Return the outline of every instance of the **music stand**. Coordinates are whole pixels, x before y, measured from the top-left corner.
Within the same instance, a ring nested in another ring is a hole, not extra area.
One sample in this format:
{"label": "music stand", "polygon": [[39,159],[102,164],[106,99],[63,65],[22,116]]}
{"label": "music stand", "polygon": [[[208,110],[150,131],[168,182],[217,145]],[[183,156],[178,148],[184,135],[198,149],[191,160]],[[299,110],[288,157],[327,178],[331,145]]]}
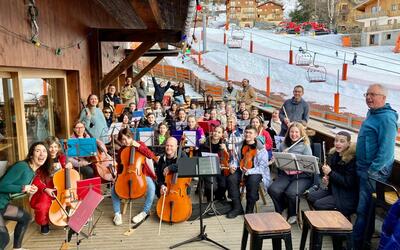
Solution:
{"label": "music stand", "polygon": [[[68,157],[87,157],[96,156],[97,154],[97,147],[96,138],[70,138],[72,139],[62,140],[61,139],[61,143],[65,146],[63,147],[62,147],[64,154]],[[80,167],[78,167],[79,176],[80,174]]]}
{"label": "music stand", "polygon": [[[190,158],[180,158],[177,163],[178,165],[178,178],[185,177],[200,177],[215,176],[220,174],[220,168],[218,158],[214,157],[194,157]],[[199,235],[169,247],[171,249],[190,243],[205,240],[210,242],[218,246],[223,249],[228,249],[228,248],[213,240],[209,238],[205,232],[206,225],[203,225],[202,208],[202,185],[200,180],[199,182],[199,198],[200,220],[200,231]]]}
{"label": "music stand", "polygon": [[[319,169],[317,157],[309,155],[303,155],[290,153],[272,152],[273,156],[275,159],[276,164],[278,168],[284,171],[301,171],[314,174],[319,174]],[[299,201],[298,178],[298,173],[296,173],[296,211],[298,219],[300,221],[299,205]]]}
{"label": "music stand", "polygon": [[148,131],[139,130],[138,133],[139,141],[144,142],[146,146],[150,147],[154,146],[154,130],[152,129]]}

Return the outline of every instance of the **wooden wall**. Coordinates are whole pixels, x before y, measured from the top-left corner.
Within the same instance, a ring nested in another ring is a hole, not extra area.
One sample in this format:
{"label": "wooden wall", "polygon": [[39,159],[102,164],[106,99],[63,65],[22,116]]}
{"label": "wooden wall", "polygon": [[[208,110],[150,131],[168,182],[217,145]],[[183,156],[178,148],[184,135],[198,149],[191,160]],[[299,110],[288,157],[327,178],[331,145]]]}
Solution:
{"label": "wooden wall", "polygon": [[[0,26],[0,66],[39,68],[69,70],[77,71],[79,82],[79,91],[82,96],[87,96],[91,91],[92,87],[90,71],[90,61],[88,43],[89,27],[116,28],[120,28],[117,22],[99,6],[95,0],[41,0],[35,1],[39,12],[38,20],[39,30],[39,38],[41,42],[53,48],[48,50],[42,46],[37,47],[30,43],[25,42],[9,34]],[[27,13],[27,1],[19,0],[0,0],[0,25],[24,37],[31,38],[31,27]],[[75,44],[82,39],[84,40],[80,45],[80,49],[76,46],[62,51],[62,55],[56,55],[54,48]],[[107,72],[112,69],[104,67],[102,71]],[[76,84],[76,80],[71,82]],[[73,98],[71,95],[69,99]]]}

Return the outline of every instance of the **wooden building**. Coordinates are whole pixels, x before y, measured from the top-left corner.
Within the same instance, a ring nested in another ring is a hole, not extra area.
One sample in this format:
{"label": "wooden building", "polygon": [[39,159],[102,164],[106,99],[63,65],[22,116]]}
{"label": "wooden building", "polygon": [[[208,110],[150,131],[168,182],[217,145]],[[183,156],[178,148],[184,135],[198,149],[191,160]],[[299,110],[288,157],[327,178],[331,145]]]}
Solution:
{"label": "wooden building", "polygon": [[284,15],[284,8],[282,4],[277,3],[273,1],[268,1],[266,2],[258,5],[257,8],[257,14],[256,21],[259,22],[278,24],[283,21]]}
{"label": "wooden building", "polygon": [[396,39],[400,32],[400,2],[397,0],[368,0],[356,6],[356,10],[360,11],[363,13],[357,16],[357,21],[362,22],[364,25],[361,38],[361,46],[382,45],[395,45]]}
{"label": "wooden building", "polygon": [[[160,52],[160,48],[165,49],[167,44],[181,44],[184,35],[189,29],[190,22],[196,8],[196,1],[192,0],[185,1],[177,0],[164,1],[108,0],[59,0],[25,1],[3,0],[0,4],[0,82],[0,160],[11,163],[26,156],[28,147],[33,141],[42,139],[39,130],[40,120],[45,110],[47,115],[44,127],[44,135],[54,135],[60,138],[68,138],[71,132],[71,124],[77,119],[80,112],[80,99],[85,100],[90,93],[101,94],[109,83],[124,80],[123,74],[132,74],[132,64],[144,54],[151,57],[151,64],[138,75],[137,79],[160,61],[169,52],[164,50]],[[124,49],[129,47],[129,42],[140,42],[140,45],[126,57]],[[158,49],[149,51],[153,46]]]}
{"label": "wooden building", "polygon": [[335,8],[335,13],[337,13],[336,23],[337,31],[340,33],[355,33],[361,30],[363,24],[357,21],[356,20],[357,16],[363,13],[360,12],[360,11],[355,8],[360,2],[363,2],[360,0],[340,0],[336,3]]}

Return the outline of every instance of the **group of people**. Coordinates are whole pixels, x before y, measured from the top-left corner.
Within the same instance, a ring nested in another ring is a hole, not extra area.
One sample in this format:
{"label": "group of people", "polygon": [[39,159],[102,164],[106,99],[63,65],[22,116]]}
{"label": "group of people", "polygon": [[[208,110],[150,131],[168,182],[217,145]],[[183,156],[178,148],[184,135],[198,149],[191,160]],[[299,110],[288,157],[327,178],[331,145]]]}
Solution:
{"label": "group of people", "polygon": [[[209,201],[231,199],[231,210],[227,213],[226,218],[234,218],[243,213],[253,213],[256,201],[260,198],[258,191],[261,183],[272,199],[276,212],[283,213],[287,208],[287,221],[292,224],[296,222],[296,203],[299,195],[307,192],[307,198],[314,209],[337,209],[347,217],[356,212],[357,218],[354,228],[354,247],[362,245],[373,186],[369,185],[368,175],[384,181],[389,177],[394,158],[394,145],[397,132],[397,113],[386,102],[387,90],[379,84],[371,85],[365,95],[369,111],[359,133],[357,144],[352,143],[350,134],[345,131],[339,132],[335,138],[334,146],[329,152],[327,163],[322,166],[322,175],[319,187],[309,189],[319,182],[313,174],[297,171],[279,171],[273,181],[270,168],[273,163],[273,149],[281,152],[305,155],[312,155],[310,139],[307,135],[306,128],[309,117],[309,107],[303,98],[304,88],[299,85],[294,87],[292,98],[284,102],[282,108],[273,112],[270,120],[265,122],[258,109],[252,106],[256,95],[247,78],[242,81],[243,90],[237,91],[229,81],[221,102],[214,102],[213,97],[208,97],[205,103],[203,112],[196,112],[200,109],[197,103],[188,101],[184,96],[176,98],[167,110],[160,104],[166,91],[171,86],[169,82],[164,86],[158,86],[153,76],[155,90],[153,107],[144,106],[144,116],[136,122],[132,121],[132,113],[136,111],[140,96],[137,100],[135,95],[124,93],[128,103],[126,114],[121,121],[124,125],[115,138],[119,142],[120,148],[115,154],[110,147],[112,141],[107,136],[107,112],[103,112],[97,107],[99,101],[97,95],[90,95],[87,99],[87,107],[81,111],[79,120],[74,123],[72,138],[96,138],[97,147],[106,152],[116,159],[118,173],[122,172],[121,153],[127,147],[132,147],[148,160],[142,162],[142,170],[147,186],[143,210],[132,218],[132,223],[140,223],[149,216],[154,199],[168,192],[167,175],[177,172],[178,150],[183,131],[196,131],[196,141],[194,146],[188,147],[183,146],[181,157],[194,156],[202,156],[203,152],[216,154],[221,161],[221,176],[203,178],[205,198]],[[32,144],[26,159],[13,165],[0,180],[0,249],[4,248],[8,241],[8,234],[3,220],[16,220],[17,224],[14,236],[14,248],[19,249],[31,215],[22,209],[10,204],[10,194],[25,193],[32,196],[30,203],[35,212],[35,220],[41,227],[41,232],[46,235],[49,231],[48,211],[56,191],[52,182],[52,176],[59,169],[78,169],[85,180],[96,175],[96,170],[92,159],[83,157],[65,157],[61,152],[61,146],[57,138],[48,137],[45,141]],[[113,223],[119,225],[123,224],[121,213],[121,200],[117,189],[111,184],[111,194],[114,213]],[[148,146],[136,139],[135,127],[146,127],[154,130],[154,145]],[[104,99],[104,110],[109,110],[112,118],[115,105],[121,101],[116,94],[115,86],[110,85]],[[240,198],[245,189],[246,206],[243,210]],[[128,79],[126,87],[132,88]],[[282,141],[275,139],[282,135]]]}

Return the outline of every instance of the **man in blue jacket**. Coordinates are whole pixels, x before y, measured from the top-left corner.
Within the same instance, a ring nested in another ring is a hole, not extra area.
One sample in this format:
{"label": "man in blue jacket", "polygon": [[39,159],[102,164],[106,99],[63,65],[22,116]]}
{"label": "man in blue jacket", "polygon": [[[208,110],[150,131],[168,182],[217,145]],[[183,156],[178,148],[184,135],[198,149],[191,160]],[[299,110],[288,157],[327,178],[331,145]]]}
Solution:
{"label": "man in blue jacket", "polygon": [[[369,108],[368,114],[360,129],[357,140],[356,155],[357,175],[359,176],[360,186],[359,201],[357,209],[357,218],[353,230],[353,244],[356,249],[362,249],[363,243],[369,244],[372,235],[373,223],[367,230],[368,211],[372,201],[371,196],[375,188],[375,183],[368,181],[369,176],[382,181],[386,181],[390,176],[394,159],[395,141],[398,127],[397,126],[398,115],[396,111],[391,108],[390,104],[386,103],[387,89],[379,84],[372,84],[364,95],[366,99],[366,103]],[[364,239],[365,229],[368,233],[368,238]]]}

